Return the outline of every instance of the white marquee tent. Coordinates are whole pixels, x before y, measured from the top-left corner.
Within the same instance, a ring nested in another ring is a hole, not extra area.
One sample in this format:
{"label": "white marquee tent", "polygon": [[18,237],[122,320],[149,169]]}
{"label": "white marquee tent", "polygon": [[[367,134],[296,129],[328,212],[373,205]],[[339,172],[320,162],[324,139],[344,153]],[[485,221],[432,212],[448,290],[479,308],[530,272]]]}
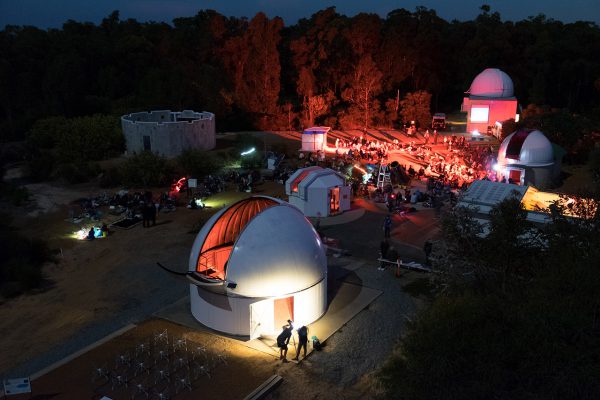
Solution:
{"label": "white marquee tent", "polygon": [[194,317],[203,324],[213,329],[235,335],[248,336],[253,338],[278,332],[287,319],[293,320],[298,326],[311,323],[323,315],[327,307],[327,261],[323,244],[310,223],[297,208],[281,200],[263,196],[256,196],[240,201],[219,211],[203,227],[196,237],[190,256],[188,278],[193,282],[190,286],[191,310]]}
{"label": "white marquee tent", "polygon": [[289,197],[289,202],[300,209],[307,216],[314,217],[321,216],[325,217],[341,213],[350,209],[350,197],[351,189],[342,175],[333,170],[316,166],[299,169],[285,182],[286,193]]}

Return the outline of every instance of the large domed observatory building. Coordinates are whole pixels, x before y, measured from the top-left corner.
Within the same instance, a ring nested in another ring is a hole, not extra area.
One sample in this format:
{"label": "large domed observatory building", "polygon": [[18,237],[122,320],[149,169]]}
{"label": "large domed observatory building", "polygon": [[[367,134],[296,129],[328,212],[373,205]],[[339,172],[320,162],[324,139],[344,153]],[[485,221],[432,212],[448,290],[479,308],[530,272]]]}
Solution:
{"label": "large domed observatory building", "polygon": [[461,111],[467,112],[467,132],[470,133],[478,132],[484,134],[489,132],[500,138],[501,131],[503,122],[510,119],[518,120],[517,113],[517,100],[514,94],[514,88],[512,79],[504,72],[496,68],[488,68],[475,77],[471,85],[464,98]]}
{"label": "large domed observatory building", "polygon": [[546,189],[551,187],[555,184],[560,172],[560,160],[556,159],[553,145],[540,130],[533,130],[521,129],[506,137],[501,144],[499,149],[496,169],[498,174],[508,179],[513,183],[521,185],[533,186],[538,189]]}
{"label": "large domed observatory building", "polygon": [[279,332],[289,318],[298,326],[308,324],[318,319],[325,313],[327,306],[327,263],[325,248],[313,227],[299,209],[281,200],[264,196],[255,196],[237,202],[216,213],[202,228],[195,239],[190,256],[188,277],[191,282],[190,289],[191,312],[198,321],[213,329],[230,334],[254,338]]}

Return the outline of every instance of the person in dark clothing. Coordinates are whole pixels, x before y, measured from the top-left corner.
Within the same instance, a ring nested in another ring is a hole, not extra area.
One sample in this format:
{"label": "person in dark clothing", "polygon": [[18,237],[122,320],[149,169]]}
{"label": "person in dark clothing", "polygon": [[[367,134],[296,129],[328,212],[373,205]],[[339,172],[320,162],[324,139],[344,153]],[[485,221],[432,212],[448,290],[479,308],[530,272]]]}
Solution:
{"label": "person in dark clothing", "polygon": [[384,232],[384,238],[390,238],[390,235],[392,224],[391,216],[388,214],[385,219],[384,222],[383,226]]}
{"label": "person in dark clothing", "polygon": [[389,240],[385,239],[380,243],[380,246],[381,258],[386,259],[388,251],[390,246],[388,241]]}
{"label": "person in dark clothing", "polygon": [[426,258],[426,262],[425,260],[426,265],[430,265],[430,256],[432,251],[433,245],[431,241],[427,240],[424,245],[424,251]]}
{"label": "person in dark clothing", "polygon": [[290,339],[292,335],[292,327],[289,325],[285,325],[282,327],[282,331],[277,338],[277,344],[280,349],[280,360],[283,360],[283,362],[287,362],[287,357],[288,346]]}
{"label": "person in dark clothing", "polygon": [[149,227],[149,222],[150,218],[147,205],[143,204],[145,205],[142,205],[141,210],[143,222],[143,228]]}
{"label": "person in dark clothing", "polygon": [[296,356],[293,360],[298,361],[300,352],[303,348],[303,358],[306,358],[307,347],[308,337],[308,328],[305,326],[301,326],[303,327],[298,328],[297,333],[298,331],[298,346],[296,352]]}
{"label": "person in dark clothing", "polygon": [[[155,226],[156,224],[156,216],[157,212],[156,208],[152,202],[149,202],[148,205],[148,212],[150,219],[152,222],[152,226]],[[150,222],[149,220],[148,224],[149,226],[149,222]]]}

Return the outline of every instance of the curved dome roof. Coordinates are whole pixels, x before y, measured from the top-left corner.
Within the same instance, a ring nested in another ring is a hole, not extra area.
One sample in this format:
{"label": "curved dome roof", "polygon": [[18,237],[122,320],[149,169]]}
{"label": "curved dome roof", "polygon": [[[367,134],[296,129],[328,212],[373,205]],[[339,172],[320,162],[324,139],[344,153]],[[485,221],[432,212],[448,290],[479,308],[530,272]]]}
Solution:
{"label": "curved dome roof", "polygon": [[227,283],[226,290],[229,294],[247,297],[270,297],[283,295],[303,290],[316,284],[327,276],[327,264],[324,246],[312,225],[297,208],[281,200],[263,196],[255,196],[233,204],[217,213],[206,223],[198,234],[193,245],[189,261],[189,270],[208,281],[217,284]]}
{"label": "curved dome roof", "polygon": [[498,98],[505,98],[514,96],[514,92],[513,81],[506,73],[496,68],[488,68],[476,76],[471,85],[468,93],[473,96],[478,96]]}
{"label": "curved dome roof", "polygon": [[500,147],[498,155],[498,163],[501,165],[515,164],[534,167],[539,166],[546,166],[554,164],[554,151],[551,143],[541,131],[537,130],[529,130],[521,129],[511,134],[504,139]]}

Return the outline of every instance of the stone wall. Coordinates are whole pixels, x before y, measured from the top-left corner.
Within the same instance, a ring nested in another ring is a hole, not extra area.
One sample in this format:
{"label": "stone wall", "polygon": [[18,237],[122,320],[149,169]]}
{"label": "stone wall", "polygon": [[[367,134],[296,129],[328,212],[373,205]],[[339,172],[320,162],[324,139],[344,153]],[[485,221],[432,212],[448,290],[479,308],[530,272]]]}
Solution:
{"label": "stone wall", "polygon": [[215,115],[209,112],[195,112],[187,109],[181,112],[172,112],[168,110],[157,110],[155,111],[134,113],[122,116],[121,123],[126,142],[127,152],[131,154],[140,153],[149,147],[150,151],[166,157],[174,157],[189,149],[212,150],[216,146],[215,127]]}

